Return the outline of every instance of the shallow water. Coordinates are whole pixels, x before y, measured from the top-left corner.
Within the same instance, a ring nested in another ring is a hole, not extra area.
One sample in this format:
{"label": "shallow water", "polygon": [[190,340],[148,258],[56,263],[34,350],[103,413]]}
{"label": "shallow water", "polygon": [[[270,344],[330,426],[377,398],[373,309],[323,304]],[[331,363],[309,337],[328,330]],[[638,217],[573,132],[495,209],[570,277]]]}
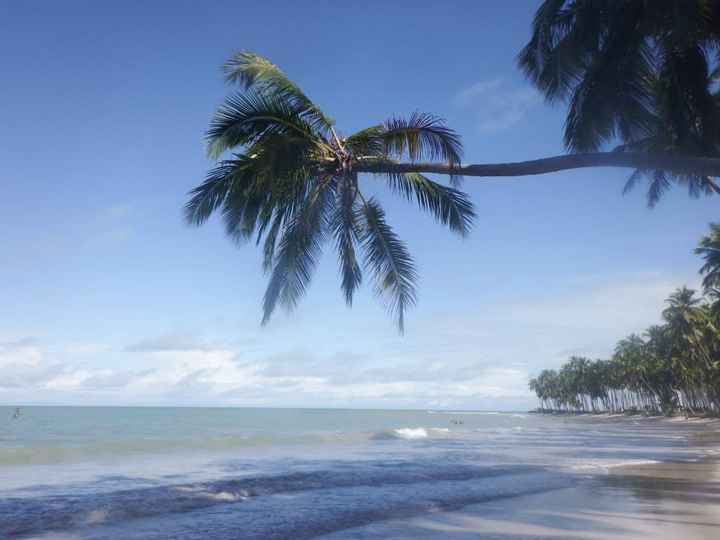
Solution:
{"label": "shallow water", "polygon": [[0,537],[88,539],[211,538],[311,538],[330,533],[341,539],[344,530],[381,521],[572,486],[611,467],[655,461],[699,459],[714,448],[703,435],[705,426],[645,420],[548,417],[515,413],[259,409],[27,407],[16,421],[11,408],[0,408]]}

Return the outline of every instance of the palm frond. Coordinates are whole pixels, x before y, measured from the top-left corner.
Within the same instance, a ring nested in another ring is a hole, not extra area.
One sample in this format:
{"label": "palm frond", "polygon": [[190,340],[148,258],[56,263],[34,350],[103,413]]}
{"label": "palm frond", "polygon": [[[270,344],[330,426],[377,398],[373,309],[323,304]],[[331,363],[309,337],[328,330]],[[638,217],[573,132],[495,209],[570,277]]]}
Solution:
{"label": "palm frond", "polygon": [[700,43],[683,44],[683,37],[672,32],[662,40],[658,48],[660,68],[656,88],[658,114],[662,119],[664,128],[677,151],[692,155],[713,155],[718,153],[717,135],[720,131],[720,111],[712,91],[713,84],[711,70],[705,49]]}
{"label": "palm frond", "polygon": [[623,188],[622,193],[624,196],[634,189],[639,181],[644,175],[648,174],[648,171],[641,169],[636,169],[628,178]]}
{"label": "palm frond", "polygon": [[249,157],[239,154],[236,159],[223,161],[217,166],[209,171],[204,182],[189,193],[191,197],[185,206],[184,212],[186,220],[189,224],[200,226],[211,216],[213,212],[223,205],[232,191],[241,191],[247,187],[248,182],[252,180],[252,175],[248,174],[250,163]]}
{"label": "palm frond", "polygon": [[322,247],[327,235],[328,212],[333,194],[333,187],[329,183],[317,182],[283,230],[274,260],[272,273],[263,300],[263,324],[267,324],[279,301],[287,309],[291,310],[295,307],[299,299],[306,291],[322,251]]}
{"label": "palm frond", "polygon": [[333,125],[333,121],[324,115],[318,106],[309,99],[295,83],[291,81],[281,69],[266,58],[248,51],[240,51],[232,56],[223,66],[227,83],[228,82],[241,84],[246,90],[254,88],[265,94],[280,96],[297,112],[317,130],[326,131]]}
{"label": "palm frond", "polygon": [[642,177],[646,177],[648,181],[647,204],[649,208],[654,208],[673,184],[683,184],[687,187],[689,196],[695,198],[716,194],[720,194],[720,188],[713,178],[707,176],[674,174],[661,170],[636,169],[628,179],[623,189],[623,194],[627,194],[630,191],[635,188],[638,182]]}
{"label": "palm frond", "polygon": [[704,275],[703,282],[703,286],[706,291],[710,291],[720,286],[720,223],[710,223],[710,234],[702,237],[698,246],[693,252],[702,257],[704,261],[703,265],[700,269],[699,274]]}
{"label": "palm frond", "polygon": [[[287,212],[280,211],[276,211],[273,217],[271,226],[267,232],[263,245],[263,260],[262,267],[264,272],[268,273],[272,271],[277,239],[283,225]],[[261,239],[260,233],[258,234],[258,243]]]}
{"label": "palm frond", "polygon": [[303,139],[321,146],[323,139],[305,119],[282,99],[275,96],[253,93],[230,95],[215,114],[212,120],[206,136],[208,143],[208,152],[211,157],[217,158],[226,150],[239,146],[253,145],[267,135],[276,134]]}
{"label": "palm frond", "polygon": [[719,193],[719,188],[713,178],[707,176],[697,175],[677,175],[678,182],[688,185],[687,186],[689,197],[698,198]]}
{"label": "palm frond", "polygon": [[349,175],[339,180],[337,189],[336,206],[330,221],[330,229],[335,239],[341,275],[341,286],[347,305],[351,306],[355,290],[362,284],[362,273],[357,260],[356,249],[360,240],[360,221],[359,210],[356,202],[357,198],[357,189],[356,180]]}
{"label": "palm frond", "polygon": [[545,0],[538,9],[533,20],[531,39],[519,54],[517,60],[520,67],[526,75],[543,93],[550,103],[568,96],[580,77],[583,67],[585,50],[597,33],[596,29],[588,28],[587,19],[579,16],[572,8],[565,8],[566,0]]}
{"label": "palm frond", "polygon": [[374,274],[376,294],[387,302],[388,311],[396,317],[399,330],[402,334],[404,330],[405,311],[416,302],[415,284],[417,279],[416,268],[406,247],[387,223],[384,212],[375,199],[371,199],[363,204],[363,227],[362,244],[365,255],[365,267]]}
{"label": "palm frond", "polygon": [[654,208],[665,193],[671,186],[671,182],[666,173],[661,170],[655,170],[652,174],[647,194],[647,204],[649,208]]}
{"label": "palm frond", "polygon": [[[657,134],[652,136],[637,140],[631,141],[620,146],[617,151],[624,151],[643,152],[652,154],[679,155],[687,154],[696,155],[702,155],[702,151],[697,146],[693,147],[689,146],[682,147],[672,133],[672,128],[661,132],[661,128],[657,128]],[[665,179],[664,188],[659,190],[655,189],[653,197],[663,195],[671,183],[687,186],[689,196],[694,198],[716,194],[720,194],[720,188],[714,178],[702,175],[680,174],[665,171],[660,173]],[[625,194],[635,187],[640,178],[646,177],[651,185],[655,180],[655,175],[659,172],[651,169],[637,169],[628,179],[622,194]],[[657,204],[658,198],[650,206]],[[658,188],[664,182],[660,181]],[[658,122],[662,121],[658,117]]]}
{"label": "palm frond", "polygon": [[191,192],[192,197],[186,206],[186,218],[190,223],[201,224],[216,210],[220,210],[227,234],[236,241],[243,242],[248,239],[257,231],[258,243],[277,213],[281,213],[283,219],[293,212],[295,206],[305,195],[307,188],[307,178],[314,175],[308,164],[314,147],[304,139],[271,134],[252,146],[243,154],[236,154],[235,159],[223,161],[211,171],[203,184]]}
{"label": "palm frond", "polygon": [[626,36],[618,35],[606,40],[604,54],[596,56],[586,69],[583,78],[574,89],[569,107],[564,136],[566,146],[573,152],[585,152],[596,151],[604,144],[620,136],[625,140],[639,139],[647,136],[653,126],[652,97],[652,73],[650,51],[646,44],[638,44],[634,55],[627,54],[624,45]]}
{"label": "palm frond", "polygon": [[472,202],[466,194],[452,187],[445,186],[435,182],[420,173],[389,173],[387,177],[390,188],[408,199],[414,198],[420,208],[432,214],[438,222],[448,226],[453,231],[465,237],[470,231],[475,214]]}
{"label": "palm frond", "polygon": [[[347,138],[344,143],[357,159],[401,159],[405,157],[415,162],[425,159],[443,161],[451,167],[460,166],[462,154],[462,144],[459,135],[453,130],[447,127],[443,119],[429,114],[416,112],[408,118],[397,117],[390,119],[383,124],[364,129]],[[450,182],[457,185],[461,180],[461,175],[451,175]]]}
{"label": "palm frond", "polygon": [[447,127],[444,120],[431,114],[415,112],[408,118],[397,117],[389,119],[384,125],[385,129],[373,135],[384,145],[384,154],[389,157],[399,158],[405,155],[413,162],[424,159],[445,161],[450,167],[460,165],[462,156],[462,145],[460,137],[455,131]]}
{"label": "palm frond", "polygon": [[370,157],[377,157],[382,156],[385,152],[385,145],[380,136],[385,130],[385,126],[381,124],[361,130],[346,138],[343,142],[346,148],[357,158]]}

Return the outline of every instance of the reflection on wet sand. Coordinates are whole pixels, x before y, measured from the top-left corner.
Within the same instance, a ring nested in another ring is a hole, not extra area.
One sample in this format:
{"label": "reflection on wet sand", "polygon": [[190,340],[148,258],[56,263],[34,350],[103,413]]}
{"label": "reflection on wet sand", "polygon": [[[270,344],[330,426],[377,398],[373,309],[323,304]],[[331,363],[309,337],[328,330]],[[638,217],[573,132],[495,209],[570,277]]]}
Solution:
{"label": "reflection on wet sand", "polygon": [[488,539],[507,540],[551,540],[571,539],[594,540],[718,540],[720,536],[720,461],[715,458],[701,461],[651,464],[612,469],[608,474],[574,487],[508,500],[476,505],[454,512],[442,512],[433,515],[375,525],[342,537],[357,540],[374,538],[452,540]]}

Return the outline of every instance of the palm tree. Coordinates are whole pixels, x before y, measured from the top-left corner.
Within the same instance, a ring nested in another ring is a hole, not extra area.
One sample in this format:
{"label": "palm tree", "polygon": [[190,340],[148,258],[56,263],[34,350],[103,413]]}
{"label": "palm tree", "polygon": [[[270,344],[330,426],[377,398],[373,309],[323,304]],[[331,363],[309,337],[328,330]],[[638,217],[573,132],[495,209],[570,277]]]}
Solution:
{"label": "palm tree", "polygon": [[703,281],[703,287],[708,292],[713,290],[717,291],[720,287],[720,223],[710,223],[710,234],[701,238],[699,245],[695,250],[695,254],[700,255],[705,261],[699,272],[705,275]]}
{"label": "palm tree", "polygon": [[[529,78],[550,102],[567,101],[569,105],[566,121],[564,138],[567,148],[574,153],[595,152],[609,145],[615,145],[614,153],[649,154],[676,157],[716,158],[720,156],[720,98],[715,85],[718,76],[716,54],[720,39],[720,0],[545,0],[536,12],[531,38],[519,56],[519,64]],[[693,196],[720,192],[712,177],[718,174],[704,170],[671,171],[648,164],[637,167],[625,186],[629,191],[642,176],[649,178],[648,203],[653,206],[672,183],[685,183]]]}
{"label": "palm tree", "polygon": [[703,297],[698,297],[693,290],[683,287],[673,292],[666,301],[667,307],[662,311],[663,324],[650,326],[641,337],[635,334],[619,341],[611,359],[607,361],[573,357],[558,371],[543,370],[529,385],[540,401],[542,410],[588,411],[610,411],[617,412],[638,411],[671,414],[679,408],[689,413],[720,414],[720,301],[714,288]]}
{"label": "palm tree", "polygon": [[[270,61],[248,51],[234,55],[224,66],[227,82],[239,84],[244,90],[228,97],[213,118],[207,134],[209,154],[214,158],[226,156],[190,194],[185,216],[190,224],[201,225],[215,212],[222,214],[227,234],[238,242],[253,238],[263,244],[264,268],[270,275],[263,303],[263,324],[269,320],[278,303],[292,310],[306,290],[325,244],[331,241],[338,253],[342,289],[348,306],[364,277],[358,253],[362,253],[363,269],[373,275],[376,293],[386,302],[402,333],[406,309],[416,302],[416,268],[405,245],[390,226],[378,199],[364,195],[366,180],[358,175],[364,167],[379,167],[374,171],[392,192],[412,201],[459,236],[467,235],[474,217],[473,205],[465,194],[454,187],[438,183],[416,171],[395,171],[390,168],[404,157],[413,163],[426,158],[452,169],[459,167],[462,149],[460,137],[436,116],[418,112],[407,118],[393,118],[345,137],[336,132],[333,121]],[[457,186],[458,175],[450,177]]]}
{"label": "palm tree", "polygon": [[696,296],[696,291],[683,286],[672,293],[665,302],[669,305],[662,312],[663,319],[668,323],[671,332],[680,335],[688,333],[689,329],[698,306],[701,302],[701,298]]}

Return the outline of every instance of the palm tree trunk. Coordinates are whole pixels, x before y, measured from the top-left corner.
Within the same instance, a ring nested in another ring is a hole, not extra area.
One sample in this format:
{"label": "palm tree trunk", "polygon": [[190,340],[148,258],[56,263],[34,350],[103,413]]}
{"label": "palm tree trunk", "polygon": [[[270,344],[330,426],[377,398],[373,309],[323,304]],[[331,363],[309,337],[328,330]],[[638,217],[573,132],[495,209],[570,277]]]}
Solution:
{"label": "palm tree trunk", "polygon": [[689,174],[707,176],[720,176],[720,158],[678,156],[669,154],[654,154],[630,152],[599,152],[562,155],[520,162],[476,164],[455,167],[434,163],[397,163],[364,161],[360,158],[354,165],[355,172],[378,173],[386,173],[390,172],[403,173],[414,172],[483,177],[495,177],[537,175],[573,169],[597,167],[614,167],[651,170],[658,169],[679,174]]}

